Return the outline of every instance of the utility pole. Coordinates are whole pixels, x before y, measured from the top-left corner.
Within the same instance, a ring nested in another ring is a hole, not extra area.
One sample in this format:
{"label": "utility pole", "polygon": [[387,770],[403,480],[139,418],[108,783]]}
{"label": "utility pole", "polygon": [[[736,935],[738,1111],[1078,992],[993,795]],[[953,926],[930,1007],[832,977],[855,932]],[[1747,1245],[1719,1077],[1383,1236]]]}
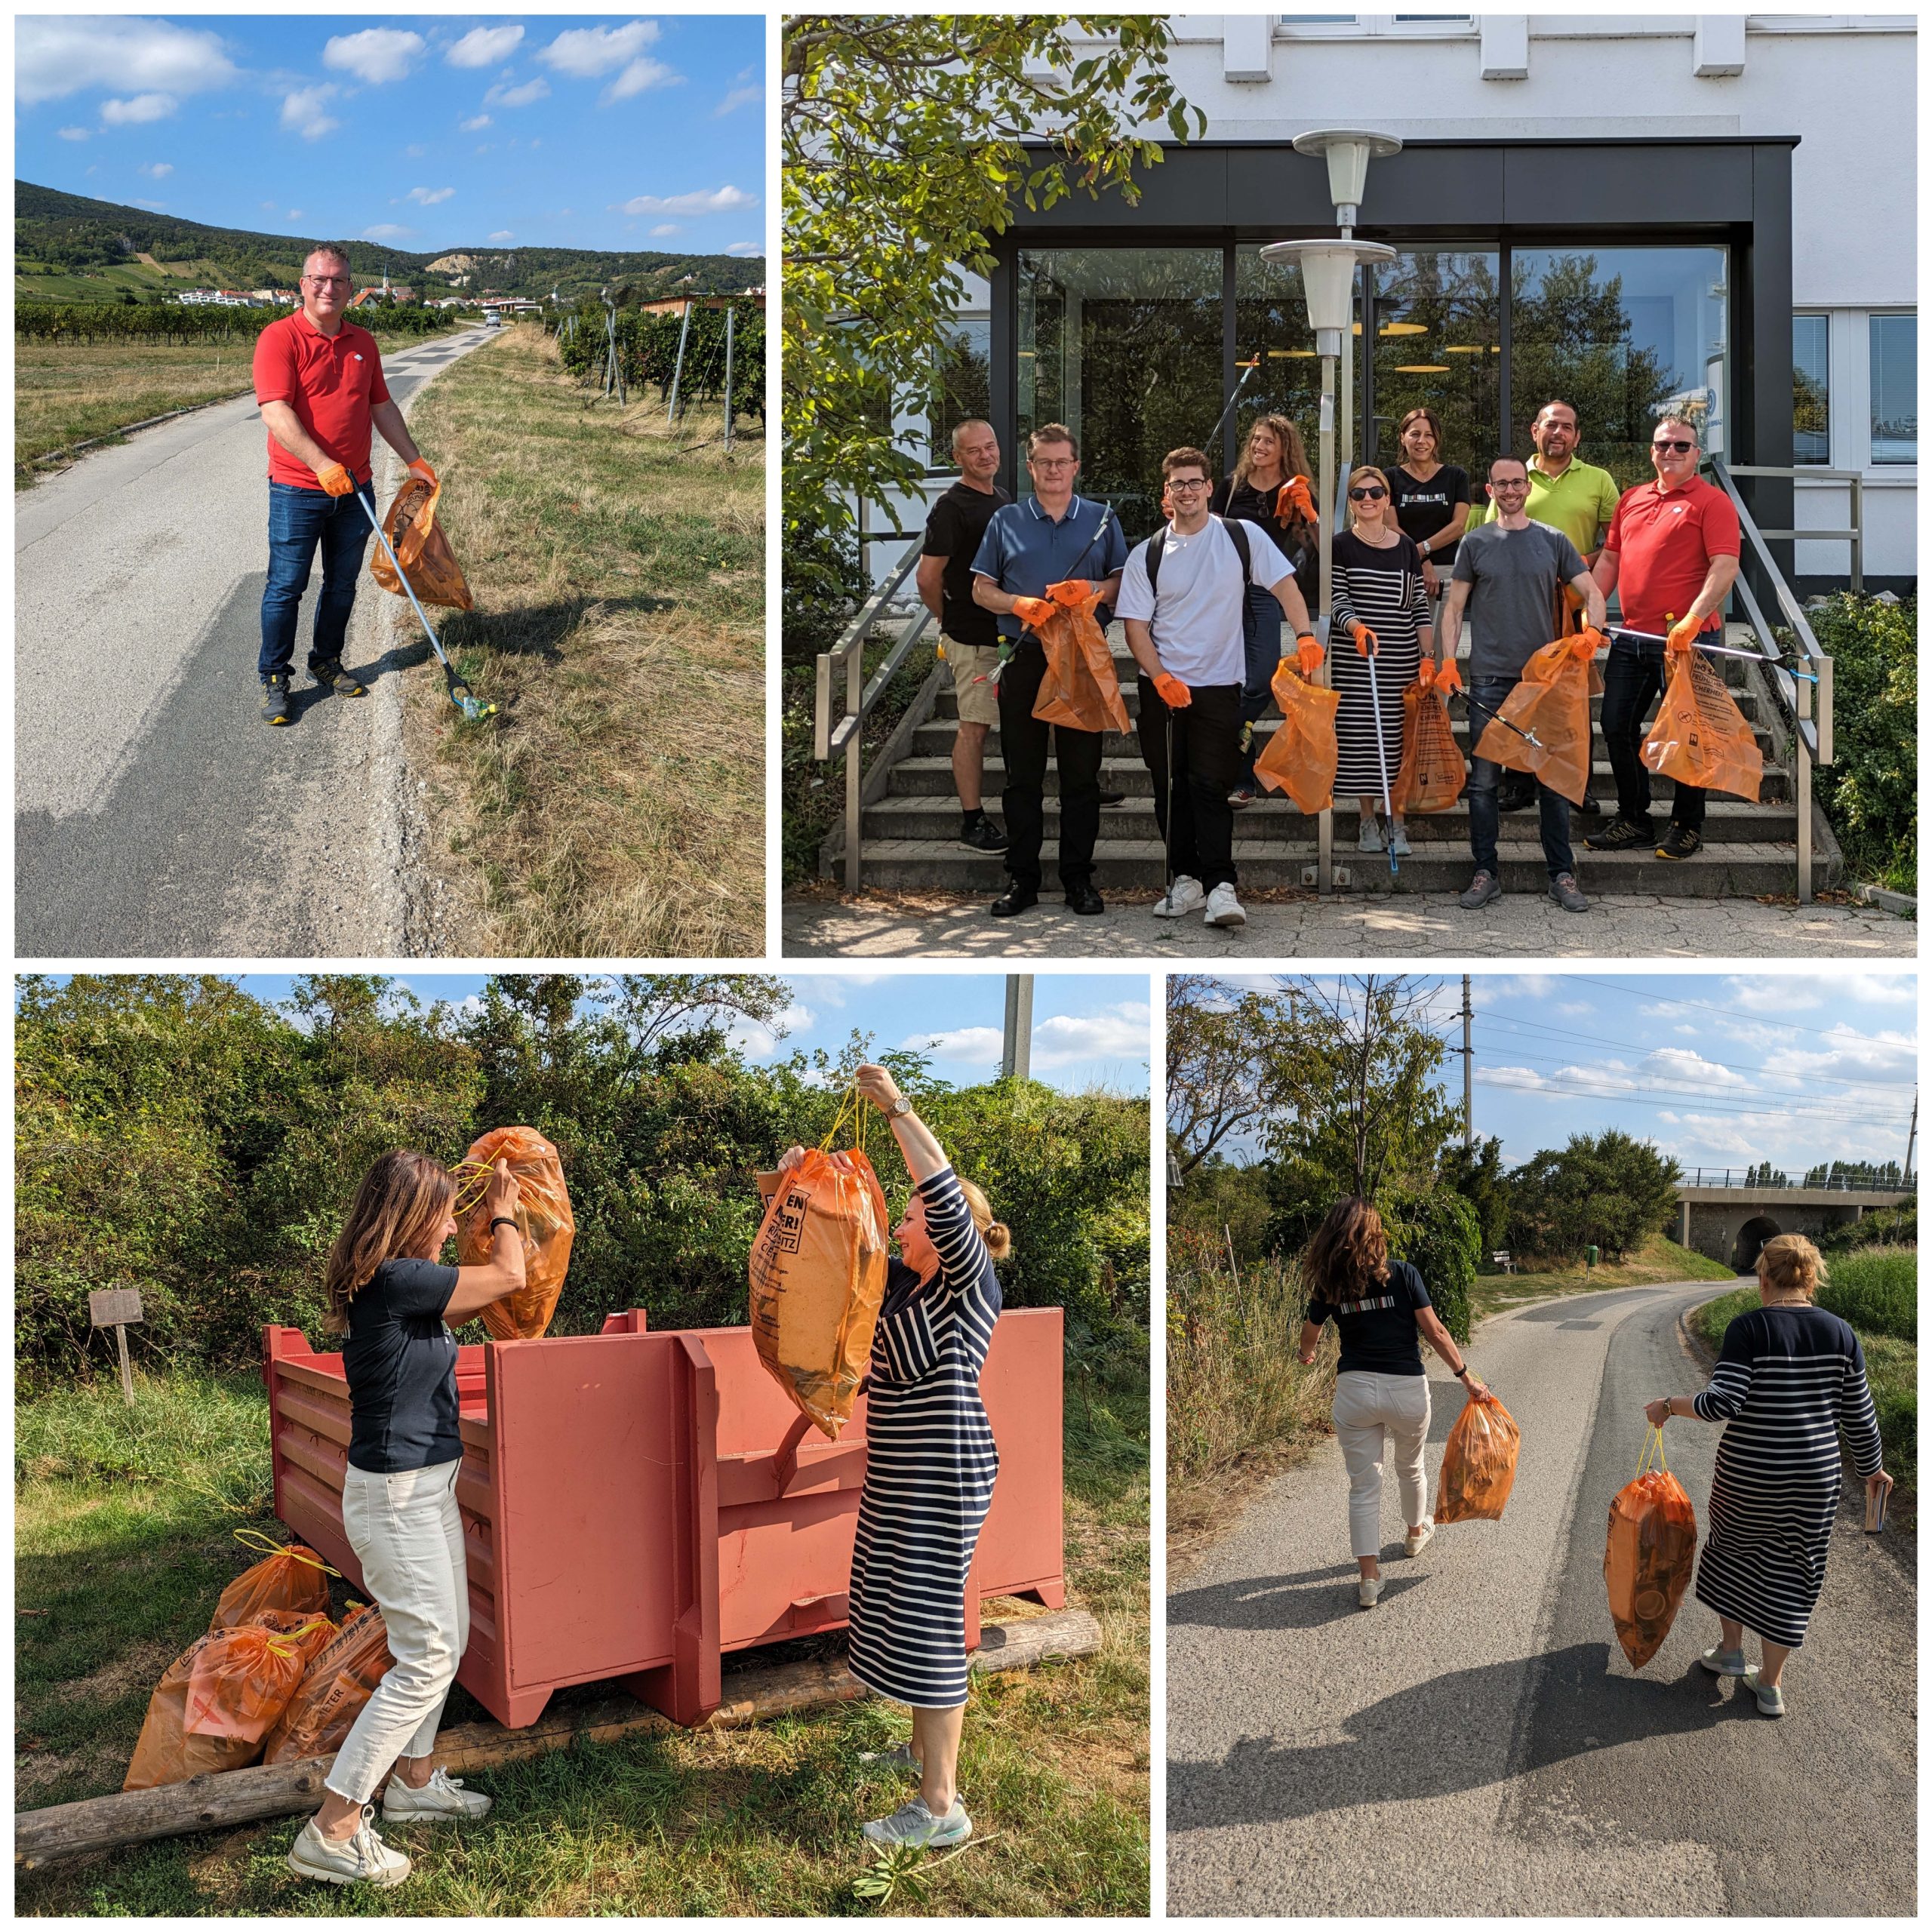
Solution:
{"label": "utility pole", "polygon": [[1466,1152],[1473,1149],[1472,1107],[1472,1051],[1471,1036],[1472,1014],[1470,975],[1465,974],[1462,977],[1463,997],[1462,1015],[1463,1042],[1461,1051],[1464,1062],[1464,1143]]}
{"label": "utility pole", "polygon": [[1006,977],[1004,1028],[1001,1078],[1030,1078],[1030,1041],[1032,1028],[1033,975],[1011,974]]}
{"label": "utility pole", "polygon": [[1911,1183],[1915,1149],[1918,1096],[1915,1089],[1915,1093],[1903,1179],[1906,1186]]}

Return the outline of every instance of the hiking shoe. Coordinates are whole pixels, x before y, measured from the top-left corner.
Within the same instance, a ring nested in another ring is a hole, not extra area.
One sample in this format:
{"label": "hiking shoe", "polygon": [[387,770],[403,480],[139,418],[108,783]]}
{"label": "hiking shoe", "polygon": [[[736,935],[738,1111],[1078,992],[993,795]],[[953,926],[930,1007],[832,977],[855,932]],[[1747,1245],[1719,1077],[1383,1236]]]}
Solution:
{"label": "hiking shoe", "polygon": [[339,657],[311,666],[311,674],[318,685],[343,698],[365,695],[365,688],[345,669]]}
{"label": "hiking shoe", "polygon": [[1652,844],[1655,835],[1649,825],[1638,825],[1619,817],[1585,841],[1586,848],[1595,851],[1615,851],[1633,849]]}
{"label": "hiking shoe", "polygon": [[968,849],[994,854],[1006,851],[1008,842],[1006,835],[983,814],[963,823],[956,842]]}
{"label": "hiking shoe", "polygon": [[1743,1649],[1727,1651],[1720,1646],[1707,1650],[1701,1654],[1699,1661],[1706,1670],[1721,1677],[1743,1678],[1746,1673],[1747,1667]]}
{"label": "hiking shoe", "polygon": [[1364,1610],[1375,1607],[1383,1588],[1383,1580],[1379,1577],[1375,1578],[1358,1578],[1358,1598],[1359,1606]]}
{"label": "hiking shoe", "polygon": [[1743,1671],[1741,1681],[1754,1694],[1760,1712],[1772,1718],[1782,1718],[1787,1712],[1781,1687],[1764,1685],[1760,1682],[1758,1669],[1754,1666]]}
{"label": "hiking shoe", "polygon": [[1235,809],[1242,809],[1253,804],[1257,795],[1256,788],[1251,784],[1244,783],[1234,789],[1229,795],[1229,806]]}
{"label": "hiking shoe", "polygon": [[1700,850],[1704,842],[1701,832],[1672,822],[1661,842],[1655,848],[1655,857],[1671,860],[1686,860]]}
{"label": "hiking shoe", "polygon": [[1392,827],[1389,835],[1389,849],[1398,857],[1411,856],[1412,849],[1404,827],[1398,825]]}
{"label": "hiking shoe", "polygon": [[1574,810],[1586,817],[1595,817],[1601,815],[1604,808],[1586,786],[1583,797],[1574,803]]}
{"label": "hiking shoe", "polygon": [[384,1844],[373,1826],[374,1807],[365,1805],[357,1829],[348,1840],[337,1843],[325,1837],[312,1817],[298,1835],[288,1856],[287,1864],[299,1876],[337,1884],[366,1884],[378,1888],[389,1888],[403,1883],[412,1869],[410,1858]]}
{"label": "hiking shoe", "polygon": [[272,726],[285,726],[291,721],[292,714],[288,675],[285,673],[276,673],[262,681],[262,699],[260,714],[263,721]]}
{"label": "hiking shoe", "polygon": [[1470,887],[1460,896],[1459,903],[1464,909],[1477,909],[1484,906],[1501,896],[1503,889],[1499,878],[1486,871],[1478,871]]}
{"label": "hiking shoe", "polygon": [[1435,1533],[1432,1518],[1424,1521],[1417,1530],[1410,1533],[1405,1537],[1404,1548],[1407,1555],[1411,1558],[1417,1557]]}
{"label": "hiking shoe", "polygon": [[863,1826],[863,1835],[872,1842],[884,1845],[931,1849],[961,1843],[971,1835],[972,1824],[961,1798],[956,1796],[949,1810],[942,1817],[934,1817],[921,1796],[915,1796],[908,1804],[888,1817],[869,1822]]}
{"label": "hiking shoe", "polygon": [[1559,875],[1551,881],[1549,889],[1549,897],[1564,909],[1574,914],[1587,911],[1589,902],[1577,887],[1573,875],[1566,872]]}
{"label": "hiking shoe", "polygon": [[909,1741],[903,1741],[888,1751],[864,1752],[859,1754],[858,1761],[869,1770],[877,1772],[920,1772],[923,1769],[920,1761],[912,1751]]}
{"label": "hiking shoe", "polygon": [[1380,822],[1374,818],[1360,820],[1358,838],[1358,851],[1366,853],[1381,853],[1387,848]]}
{"label": "hiking shoe", "polygon": [[1204,924],[1210,927],[1233,928],[1244,926],[1247,915],[1238,900],[1233,884],[1224,882],[1217,884],[1207,896]]}
{"label": "hiking shoe", "polygon": [[1189,875],[1177,875],[1153,908],[1154,915],[1165,918],[1177,918],[1202,907],[1207,902],[1207,895],[1200,881]]}
{"label": "hiking shoe", "polygon": [[453,1779],[440,1767],[433,1770],[426,1786],[411,1788],[397,1774],[389,1779],[382,1806],[384,1822],[476,1820],[485,1816],[492,1807],[493,1800],[485,1794],[466,1791],[462,1779]]}

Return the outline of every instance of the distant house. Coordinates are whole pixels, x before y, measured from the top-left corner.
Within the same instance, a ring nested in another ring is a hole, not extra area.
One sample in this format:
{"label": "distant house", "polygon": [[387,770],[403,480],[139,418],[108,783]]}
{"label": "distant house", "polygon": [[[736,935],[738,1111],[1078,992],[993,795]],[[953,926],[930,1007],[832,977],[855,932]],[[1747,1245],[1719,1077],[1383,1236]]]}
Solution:
{"label": "distant house", "polygon": [[740,291],[731,296],[715,296],[700,297],[685,296],[663,297],[639,303],[641,312],[681,316],[688,307],[694,305],[709,309],[723,309],[735,301],[752,302],[761,313],[764,306],[763,288]]}

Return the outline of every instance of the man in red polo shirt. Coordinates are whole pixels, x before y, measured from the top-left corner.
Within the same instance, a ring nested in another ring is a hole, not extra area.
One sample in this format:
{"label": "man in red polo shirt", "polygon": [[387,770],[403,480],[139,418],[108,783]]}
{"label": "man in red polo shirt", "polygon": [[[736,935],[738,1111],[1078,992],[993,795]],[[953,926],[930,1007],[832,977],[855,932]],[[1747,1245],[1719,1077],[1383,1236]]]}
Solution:
{"label": "man in red polo shirt", "polygon": [[[1681,417],[1664,417],[1656,425],[1650,450],[1657,479],[1623,494],[1592,571],[1604,595],[1618,590],[1623,622],[1632,629],[1668,636],[1667,644],[1640,644],[1612,632],[1600,721],[1619,795],[1617,817],[1586,843],[1591,851],[1624,851],[1651,843],[1655,835],[1649,816],[1651,775],[1641,761],[1646,709],[1666,685],[1675,656],[1702,641],[1721,641],[1721,609],[1739,571],[1740,519],[1725,493],[1698,475],[1699,432]],[[1657,857],[1687,860],[1702,848],[1706,793],[1680,782],[1676,784],[1670,825],[1655,849]]]}
{"label": "man in red polo shirt", "polygon": [[255,392],[269,433],[269,561],[261,611],[261,718],[272,725],[286,725],[294,715],[288,687],[299,611],[318,544],[323,572],[307,666],[318,686],[345,697],[363,695],[364,688],[344,669],[340,657],[371,525],[355,494],[374,508],[371,465],[372,425],[415,473],[434,484],[434,472],[423,460],[384,382],[377,345],[370,332],[345,320],[352,287],[348,261],[340,251],[325,245],[312,251],[303,266],[301,309],[263,330],[252,363]]}

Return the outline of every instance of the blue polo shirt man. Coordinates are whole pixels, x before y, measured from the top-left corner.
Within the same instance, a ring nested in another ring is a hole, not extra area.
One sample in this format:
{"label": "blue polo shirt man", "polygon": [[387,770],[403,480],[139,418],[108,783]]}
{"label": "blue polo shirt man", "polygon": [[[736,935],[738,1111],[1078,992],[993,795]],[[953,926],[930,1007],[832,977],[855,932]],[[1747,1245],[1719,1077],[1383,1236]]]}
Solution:
{"label": "blue polo shirt man", "polygon": [[1044,783],[1051,740],[1060,779],[1060,817],[1058,870],[1067,903],[1076,913],[1098,914],[1105,906],[1093,884],[1094,851],[1098,832],[1103,734],[1048,725],[1032,715],[1047,665],[1042,647],[1012,610],[1015,598],[1042,597],[1051,585],[1081,579],[1100,587],[1103,608],[1113,603],[1127,555],[1126,542],[1109,508],[1073,494],[1079,465],[1076,441],[1065,425],[1049,424],[1032,433],[1027,460],[1035,494],[995,512],[973,563],[974,601],[997,615],[1003,653],[1011,650],[999,678],[999,714],[1006,782],[1001,803],[1009,844],[1004,856],[1008,888],[989,909],[995,918],[1013,916],[1037,904],[1041,881]]}

